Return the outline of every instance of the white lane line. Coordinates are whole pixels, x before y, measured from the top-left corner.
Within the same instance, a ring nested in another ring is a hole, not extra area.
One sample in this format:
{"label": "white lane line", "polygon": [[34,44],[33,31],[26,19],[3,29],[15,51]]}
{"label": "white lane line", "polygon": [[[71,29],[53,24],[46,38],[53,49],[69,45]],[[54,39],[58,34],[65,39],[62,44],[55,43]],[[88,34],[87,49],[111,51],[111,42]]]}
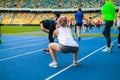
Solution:
{"label": "white lane line", "polygon": [[42,51],[41,48],[40,50],[36,50],[31,52],[30,50],[30,52],[26,52],[26,53],[14,56],[6,58],[0,59],[0,62],[3,61],[15,58],[27,55],[31,54]]}
{"label": "white lane line", "polygon": [[95,37],[90,37],[82,39],[83,40],[88,40],[93,38]]}
{"label": "white lane line", "polygon": [[[9,42],[13,42],[21,40],[32,39],[37,38],[35,37],[28,37],[30,38],[26,37],[28,38],[24,37],[26,38],[17,37],[17,40],[16,38],[12,40],[6,40],[7,44]],[[11,38],[12,38],[12,37],[11,36]],[[10,39],[10,38],[9,37],[9,39]]]}
{"label": "white lane line", "polygon": [[[72,64],[68,66],[59,71],[52,75],[46,78],[45,80],[49,80],[53,78],[61,73],[65,71],[73,66],[73,64]],[[78,63],[84,60],[92,55],[106,47],[107,46],[104,46],[94,51],[82,58],[77,61]],[[113,44],[116,40],[117,41],[117,39],[113,41]]]}
{"label": "white lane line", "polygon": [[27,39],[29,40],[25,40],[14,42],[3,44],[4,45],[8,45],[20,43],[27,42],[37,41],[40,40],[45,40],[43,39],[35,39],[31,40]]}
{"label": "white lane line", "polygon": [[27,45],[15,47],[4,49],[0,50],[0,52],[3,51],[11,50],[14,49],[26,47],[36,45],[40,44],[44,44],[48,42],[43,42],[45,43],[41,42],[43,43],[38,43]]}

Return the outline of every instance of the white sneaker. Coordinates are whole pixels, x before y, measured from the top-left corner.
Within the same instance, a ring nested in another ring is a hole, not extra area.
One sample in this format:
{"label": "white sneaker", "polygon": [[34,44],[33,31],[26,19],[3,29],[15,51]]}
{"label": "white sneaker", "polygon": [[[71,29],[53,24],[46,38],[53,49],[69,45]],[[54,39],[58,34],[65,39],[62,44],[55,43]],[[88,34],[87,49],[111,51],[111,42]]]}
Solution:
{"label": "white sneaker", "polygon": [[114,44],[110,44],[110,49],[112,50],[114,46]]}
{"label": "white sneaker", "polygon": [[57,68],[58,67],[57,63],[53,62],[49,64],[49,67]]}
{"label": "white sneaker", "polygon": [[78,63],[73,61],[73,66],[76,67],[78,66]]}
{"label": "white sneaker", "polygon": [[118,44],[118,48],[120,48],[120,44]]}
{"label": "white sneaker", "polygon": [[106,48],[101,51],[103,52],[111,52],[111,49],[107,47]]}

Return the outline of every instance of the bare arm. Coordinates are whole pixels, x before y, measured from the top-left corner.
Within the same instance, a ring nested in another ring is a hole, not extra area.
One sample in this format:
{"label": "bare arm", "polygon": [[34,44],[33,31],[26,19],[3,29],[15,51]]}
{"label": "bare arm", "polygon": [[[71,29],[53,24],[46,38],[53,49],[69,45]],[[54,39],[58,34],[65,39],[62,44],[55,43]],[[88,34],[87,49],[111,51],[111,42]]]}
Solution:
{"label": "bare arm", "polygon": [[40,26],[42,30],[43,31],[47,33],[50,33],[48,32],[50,31],[45,28],[44,27],[42,23],[41,22]]}
{"label": "bare arm", "polygon": [[57,38],[58,34],[58,29],[56,29],[53,33],[53,38]]}

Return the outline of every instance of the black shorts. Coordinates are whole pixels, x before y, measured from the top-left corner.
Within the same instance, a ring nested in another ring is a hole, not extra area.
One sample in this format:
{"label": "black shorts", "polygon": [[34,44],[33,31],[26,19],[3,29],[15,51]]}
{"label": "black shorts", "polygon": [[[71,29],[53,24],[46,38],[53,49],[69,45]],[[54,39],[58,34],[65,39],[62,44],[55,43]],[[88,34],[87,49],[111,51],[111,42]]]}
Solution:
{"label": "black shorts", "polygon": [[80,26],[81,28],[82,24],[83,23],[76,23],[76,26]]}

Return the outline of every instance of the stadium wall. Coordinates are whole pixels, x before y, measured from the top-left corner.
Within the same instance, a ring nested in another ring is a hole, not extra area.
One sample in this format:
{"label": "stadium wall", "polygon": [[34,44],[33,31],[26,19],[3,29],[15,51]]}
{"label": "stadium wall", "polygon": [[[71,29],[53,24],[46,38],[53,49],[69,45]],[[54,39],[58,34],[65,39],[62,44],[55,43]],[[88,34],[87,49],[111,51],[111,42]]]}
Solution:
{"label": "stadium wall", "polygon": [[[0,8],[0,11],[4,11],[2,12],[7,11],[18,11],[23,12],[21,11],[26,12],[26,11],[29,12],[74,12],[78,10],[79,9],[70,8],[72,9],[45,9],[47,8],[43,9],[39,9],[35,8],[34,9],[30,8]],[[82,8],[82,11],[85,12],[98,11],[102,10],[101,9],[101,7],[99,8]]]}
{"label": "stadium wall", "polygon": [[2,26],[39,26],[39,24],[2,24]]}
{"label": "stadium wall", "polygon": [[[22,12],[20,11],[27,12],[25,11],[30,12],[75,12],[79,9],[70,8],[72,9],[48,9],[44,8],[46,9],[41,8],[43,9],[33,8],[34,9],[30,8],[0,8],[0,11],[18,11]],[[82,11],[85,12],[91,12],[100,11],[101,9],[101,7],[97,8],[82,8]],[[117,11],[119,7],[117,5],[116,9]]]}

